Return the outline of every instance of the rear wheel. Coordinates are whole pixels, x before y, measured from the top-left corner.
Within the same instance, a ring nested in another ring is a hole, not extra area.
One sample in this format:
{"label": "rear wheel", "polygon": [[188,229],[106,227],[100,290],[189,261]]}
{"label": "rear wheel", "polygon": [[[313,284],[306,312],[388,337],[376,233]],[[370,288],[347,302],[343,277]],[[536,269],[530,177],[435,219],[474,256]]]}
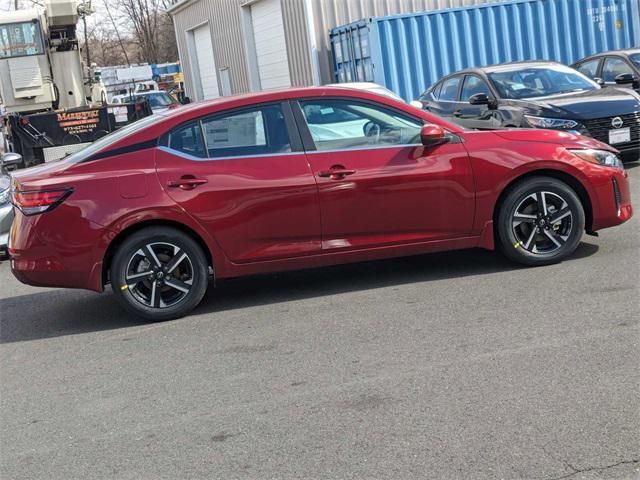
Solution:
{"label": "rear wheel", "polygon": [[149,227],[132,234],[118,247],[111,266],[111,282],[114,293],[120,304],[131,313],[152,321],[162,321],[181,317],[187,314],[199,304],[206,292],[208,281],[208,263],[200,246],[188,235],[176,229],[165,227]]}
{"label": "rear wheel", "polygon": [[573,253],[580,242],[585,226],[585,214],[580,200],[573,189],[560,180],[550,177],[530,177],[519,183],[508,192],[499,211],[498,222],[498,234],[501,247],[507,257],[517,262],[531,266],[551,264],[561,261]]}

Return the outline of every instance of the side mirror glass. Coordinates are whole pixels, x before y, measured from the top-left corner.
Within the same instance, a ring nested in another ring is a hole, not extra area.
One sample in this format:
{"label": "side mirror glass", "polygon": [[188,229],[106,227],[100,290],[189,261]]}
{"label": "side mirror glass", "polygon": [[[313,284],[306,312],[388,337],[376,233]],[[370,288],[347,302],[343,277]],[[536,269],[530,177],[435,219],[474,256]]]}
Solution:
{"label": "side mirror glass", "polygon": [[616,84],[622,85],[634,83],[636,79],[634,75],[631,73],[623,73],[616,76],[615,79]]}
{"label": "side mirror glass", "polygon": [[20,154],[13,152],[7,152],[2,155],[1,160],[1,164],[3,171],[9,167],[16,167],[22,163],[22,157]]}
{"label": "side mirror glass", "polygon": [[410,103],[410,105],[416,107],[414,108],[423,109],[423,103],[418,100],[412,100]]}
{"label": "side mirror glass", "polygon": [[427,124],[422,126],[420,135],[422,144],[427,147],[431,147],[439,145],[447,142],[447,139],[445,131],[442,127],[432,124]]}

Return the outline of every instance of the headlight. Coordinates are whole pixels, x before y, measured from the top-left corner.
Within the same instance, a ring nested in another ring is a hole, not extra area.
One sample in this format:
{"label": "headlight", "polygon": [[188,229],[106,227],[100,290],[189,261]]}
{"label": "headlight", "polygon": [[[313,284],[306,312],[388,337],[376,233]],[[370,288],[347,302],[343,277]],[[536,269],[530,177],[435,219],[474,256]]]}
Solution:
{"label": "headlight", "polygon": [[0,191],[0,205],[4,205],[10,202],[11,196],[11,191],[10,189],[6,189],[2,191]]}
{"label": "headlight", "polygon": [[606,150],[586,149],[569,149],[571,153],[588,162],[605,166],[624,169],[623,163],[615,153]]}
{"label": "headlight", "polygon": [[532,116],[528,115],[524,115],[524,117],[528,123],[532,126],[537,128],[554,129],[568,129],[576,127],[578,124],[576,121],[564,119],[560,119],[540,117]]}

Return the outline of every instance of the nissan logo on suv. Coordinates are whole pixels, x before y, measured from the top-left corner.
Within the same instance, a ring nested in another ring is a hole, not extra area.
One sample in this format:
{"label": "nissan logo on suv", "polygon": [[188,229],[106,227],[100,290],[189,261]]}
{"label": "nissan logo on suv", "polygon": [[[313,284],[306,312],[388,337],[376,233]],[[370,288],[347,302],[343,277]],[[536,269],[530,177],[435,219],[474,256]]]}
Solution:
{"label": "nissan logo on suv", "polygon": [[613,128],[621,128],[623,125],[623,121],[621,117],[616,117],[612,120],[611,124]]}

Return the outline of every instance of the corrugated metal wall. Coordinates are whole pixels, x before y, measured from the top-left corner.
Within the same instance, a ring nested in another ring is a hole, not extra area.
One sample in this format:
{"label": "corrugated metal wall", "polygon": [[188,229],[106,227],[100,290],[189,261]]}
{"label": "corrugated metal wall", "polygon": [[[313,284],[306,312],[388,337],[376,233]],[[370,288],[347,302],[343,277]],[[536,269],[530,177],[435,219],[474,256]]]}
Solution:
{"label": "corrugated metal wall", "polygon": [[513,61],[543,59],[569,64],[594,53],[640,45],[640,0],[519,0],[506,3],[378,18],[336,28],[332,34],[335,42],[336,66],[341,81],[354,81],[371,80],[386,86],[407,100],[414,98],[444,75],[466,68]]}
{"label": "corrugated metal wall", "polygon": [[194,99],[194,86],[189,51],[187,44],[187,31],[208,21],[210,28],[215,60],[217,70],[229,68],[230,73],[232,93],[242,93],[250,90],[242,32],[240,9],[237,0],[196,0],[185,4],[184,8],[179,7],[171,12],[174,22],[179,52],[185,78],[185,86],[188,96]]}
{"label": "corrugated metal wall", "polygon": [[[316,35],[316,40],[319,53],[321,78],[324,83],[334,81],[330,59],[330,48],[329,31],[334,27],[366,18],[408,13],[496,2],[501,0],[311,0],[313,7],[313,12]],[[303,4],[303,0],[299,0],[299,4]]]}

